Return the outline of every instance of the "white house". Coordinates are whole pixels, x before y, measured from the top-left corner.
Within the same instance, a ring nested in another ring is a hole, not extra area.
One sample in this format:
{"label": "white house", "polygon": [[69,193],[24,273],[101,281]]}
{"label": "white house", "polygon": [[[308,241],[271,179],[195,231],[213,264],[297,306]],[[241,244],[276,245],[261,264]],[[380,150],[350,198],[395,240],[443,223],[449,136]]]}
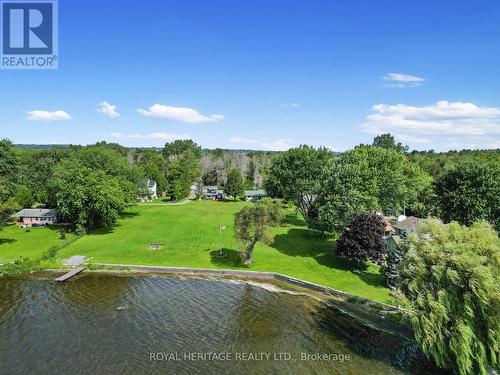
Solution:
{"label": "white house", "polygon": [[145,179],[141,181],[141,182],[144,187],[144,193],[143,191],[144,196],[139,198],[141,200],[150,200],[158,198],[157,193],[157,183],[155,180],[151,179]]}

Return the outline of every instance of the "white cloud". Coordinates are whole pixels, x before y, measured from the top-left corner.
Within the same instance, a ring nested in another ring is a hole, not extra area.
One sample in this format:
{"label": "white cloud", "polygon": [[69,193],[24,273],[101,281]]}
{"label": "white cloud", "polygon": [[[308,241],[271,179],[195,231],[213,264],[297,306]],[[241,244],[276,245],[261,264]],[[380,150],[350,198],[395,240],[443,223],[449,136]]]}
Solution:
{"label": "white cloud", "polygon": [[100,107],[97,111],[104,114],[110,118],[115,118],[120,116],[120,114],[117,110],[117,106],[111,104],[106,101],[104,101],[100,103]]}
{"label": "white cloud", "polygon": [[252,139],[244,138],[230,138],[230,143],[241,146],[250,146],[270,151],[285,151],[292,147],[288,143],[292,140],[288,139],[277,139],[273,141],[261,140]]}
{"label": "white cloud", "polygon": [[194,124],[217,122],[225,119],[224,115],[217,114],[207,115],[209,116],[203,115],[195,109],[184,107],[177,107],[158,104],[155,104],[147,109],[137,109],[138,112],[145,116],[157,118],[177,121]]}
{"label": "white cloud", "polygon": [[381,77],[387,81],[392,82],[386,86],[391,87],[402,88],[409,87],[415,87],[423,85],[426,79],[424,78],[412,75],[400,73],[389,73]]}
{"label": "white cloud", "polygon": [[32,110],[34,111],[29,111],[27,112],[28,116],[26,117],[28,120],[37,121],[47,121],[45,122],[64,120],[70,120],[71,116],[66,112],[61,110],[50,112],[51,111],[39,110]]}
{"label": "white cloud", "polygon": [[156,133],[139,134],[135,133],[135,134],[111,133],[111,137],[117,139],[128,139],[149,140],[153,140],[170,141],[178,139],[191,139],[191,136],[188,134],[172,134],[161,132],[154,132]]}
{"label": "white cloud", "polygon": [[429,139],[418,136],[409,135],[401,134],[396,134],[395,136],[397,140],[404,143],[419,144],[430,144],[431,142]]}
{"label": "white cloud", "polygon": [[[366,117],[366,122],[359,127],[365,132],[375,134],[390,132],[395,133],[401,141],[411,143],[440,143],[444,140],[439,137],[449,136],[459,136],[464,147],[474,145],[478,147],[487,146],[483,137],[487,136],[496,138],[500,136],[500,107],[491,107],[479,106],[472,103],[440,101],[431,105],[418,107],[401,104],[394,105],[378,104],[372,107],[373,113]],[[455,147],[459,146],[454,142]]]}
{"label": "white cloud", "polygon": [[236,138],[230,138],[230,142],[234,144],[239,144],[244,145],[242,144],[252,145],[259,144],[260,142],[260,141],[252,139],[235,137]]}
{"label": "white cloud", "polygon": [[300,106],[300,104],[296,103],[285,103],[281,105],[282,107],[289,108],[296,108]]}
{"label": "white cloud", "polygon": [[496,139],[498,140],[494,140],[488,141],[488,143],[486,145],[487,148],[494,149],[500,149],[500,139]]}

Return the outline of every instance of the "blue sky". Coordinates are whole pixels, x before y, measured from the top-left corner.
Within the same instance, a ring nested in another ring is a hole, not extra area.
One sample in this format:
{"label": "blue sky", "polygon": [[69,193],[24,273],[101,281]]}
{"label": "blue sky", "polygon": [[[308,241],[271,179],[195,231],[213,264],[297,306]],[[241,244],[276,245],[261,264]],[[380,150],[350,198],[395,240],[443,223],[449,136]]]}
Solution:
{"label": "blue sky", "polygon": [[466,148],[500,148],[500,4],[496,1],[335,1],[331,0],[171,1],[80,1],[60,0],[59,5],[59,70],[0,70],[0,136],[10,138],[16,143],[92,143],[103,139],[131,146],[160,146],[173,139],[189,137],[205,147],[281,150],[300,144],[324,145],[337,150],[344,150],[360,143],[370,143],[375,133],[390,132],[411,148],[443,150]]}

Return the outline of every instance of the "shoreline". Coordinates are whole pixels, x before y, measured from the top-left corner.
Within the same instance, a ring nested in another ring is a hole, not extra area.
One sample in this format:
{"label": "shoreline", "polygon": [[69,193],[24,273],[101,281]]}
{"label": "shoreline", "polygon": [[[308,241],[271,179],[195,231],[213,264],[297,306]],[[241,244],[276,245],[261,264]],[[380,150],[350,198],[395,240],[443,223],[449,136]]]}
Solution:
{"label": "shoreline", "polygon": [[192,276],[214,276],[224,278],[229,278],[234,277],[247,279],[270,280],[277,280],[288,284],[324,294],[330,296],[339,297],[342,299],[355,299],[358,303],[382,306],[391,311],[398,311],[407,314],[411,314],[411,311],[406,309],[352,294],[329,287],[276,272],[226,269],[216,269],[202,268],[180,267],[158,266],[134,265],[106,263],[93,263],[92,265],[97,267],[131,271],[136,272],[148,272]]}
{"label": "shoreline", "polygon": [[[106,274],[129,277],[137,276],[149,277],[183,277],[200,280],[219,281],[236,281],[264,289],[271,293],[282,293],[311,298],[340,314],[348,316],[367,328],[415,342],[411,327],[407,321],[392,319],[391,315],[398,314],[409,316],[410,311],[379,302],[369,300],[327,287],[273,272],[250,271],[222,269],[218,270],[211,269],[176,267],[146,266],[103,263],[93,263],[94,269],[85,269],[78,275],[66,282],[78,282],[78,278],[88,274]],[[31,275],[42,274],[46,272],[53,274],[66,273],[69,269],[46,269],[26,274]],[[13,277],[24,275],[19,273]]]}

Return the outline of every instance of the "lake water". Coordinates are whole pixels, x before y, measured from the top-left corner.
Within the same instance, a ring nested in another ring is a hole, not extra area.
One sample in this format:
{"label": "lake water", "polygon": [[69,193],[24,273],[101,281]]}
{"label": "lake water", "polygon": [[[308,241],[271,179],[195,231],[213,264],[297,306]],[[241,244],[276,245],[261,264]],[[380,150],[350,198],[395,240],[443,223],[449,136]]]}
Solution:
{"label": "lake water", "polygon": [[[53,281],[54,275],[21,276],[0,278],[0,374],[258,374],[385,374],[428,374],[436,371],[420,356],[414,343],[388,334],[374,331],[308,297],[273,292],[251,284],[227,281],[184,279],[149,276],[130,276],[96,273],[85,273],[65,283],[57,284]],[[330,356],[320,360],[317,353]]]}

